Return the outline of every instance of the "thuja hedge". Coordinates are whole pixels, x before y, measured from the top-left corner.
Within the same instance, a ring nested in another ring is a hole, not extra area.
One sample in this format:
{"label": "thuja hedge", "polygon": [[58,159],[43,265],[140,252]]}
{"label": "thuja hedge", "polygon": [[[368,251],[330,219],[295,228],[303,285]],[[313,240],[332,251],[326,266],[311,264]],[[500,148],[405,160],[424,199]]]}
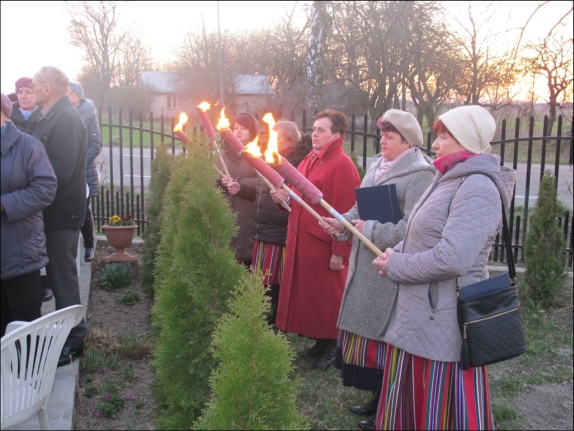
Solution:
{"label": "thuja hedge", "polygon": [[160,242],[160,217],[162,206],[163,197],[171,176],[171,166],[174,156],[168,153],[168,146],[162,142],[157,148],[154,159],[151,164],[151,177],[149,185],[149,191],[146,204],[146,211],[147,225],[143,235],[144,242],[143,247],[143,256],[142,283],[145,294],[153,295],[154,272],[157,249]]}
{"label": "thuja hedge", "polygon": [[161,406],[157,427],[167,429],[189,429],[197,419],[209,398],[209,378],[211,371],[217,367],[217,360],[209,350],[217,320],[228,310],[228,301],[232,290],[246,272],[243,267],[235,262],[234,253],[229,245],[229,239],[235,233],[234,218],[224,197],[214,185],[217,175],[212,166],[213,161],[207,147],[195,145],[188,149],[188,156],[177,156],[171,168],[171,179],[166,189],[162,205],[160,233],[161,237],[156,264],[156,279],[154,287],[156,298],[152,314],[154,324],[158,331],[158,338],[154,353],[154,364],[157,375],[156,395]]}
{"label": "thuja hedge", "polygon": [[234,293],[229,306],[230,312],[221,318],[216,329],[213,342],[213,354],[221,363],[210,379],[212,390],[212,397],[203,415],[194,426],[195,429],[308,429],[309,425],[296,406],[298,380],[294,378],[294,353],[283,334],[275,334],[266,321],[265,316],[269,309],[268,299],[265,295],[261,276],[245,275]]}
{"label": "thuja hedge", "polygon": [[556,296],[560,292],[566,273],[564,265],[564,251],[566,247],[564,235],[558,224],[558,219],[561,215],[561,206],[558,202],[555,178],[550,171],[545,171],[540,185],[538,198],[530,219],[530,229],[525,239],[524,253],[526,264],[525,279],[527,287],[528,298],[544,307],[552,304]]}

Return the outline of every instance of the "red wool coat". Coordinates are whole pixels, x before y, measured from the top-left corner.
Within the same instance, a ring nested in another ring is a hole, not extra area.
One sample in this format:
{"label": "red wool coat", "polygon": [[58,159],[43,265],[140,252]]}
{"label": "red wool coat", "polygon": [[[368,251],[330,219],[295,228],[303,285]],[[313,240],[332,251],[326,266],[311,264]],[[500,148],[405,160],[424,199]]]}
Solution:
{"label": "red wool coat", "polygon": [[[280,295],[276,323],[277,327],[286,332],[296,333],[315,339],[336,339],[338,334],[336,325],[346,279],[351,248],[351,240],[344,242],[335,241],[323,231],[316,219],[296,202],[291,200],[292,211],[289,216],[286,249],[286,256],[280,291]],[[323,193],[323,199],[341,214],[346,213],[355,203],[354,189],[360,186],[360,177],[356,168],[350,157],[345,154],[342,147],[342,138],[327,145],[313,158],[313,151],[300,163],[298,170]],[[330,266],[331,255],[343,256],[344,269],[340,271],[331,271]],[[310,206],[322,216],[332,217],[318,204]]]}

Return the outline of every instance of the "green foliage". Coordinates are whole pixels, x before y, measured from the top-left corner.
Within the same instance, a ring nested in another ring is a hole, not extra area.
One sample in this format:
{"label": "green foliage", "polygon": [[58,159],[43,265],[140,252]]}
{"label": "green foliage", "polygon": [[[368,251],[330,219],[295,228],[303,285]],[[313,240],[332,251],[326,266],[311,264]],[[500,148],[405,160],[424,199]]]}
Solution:
{"label": "green foliage", "polygon": [[96,386],[93,385],[86,388],[83,395],[88,398],[92,398],[94,396],[98,394],[99,390],[100,389]]}
{"label": "green foliage", "polygon": [[106,394],[104,397],[105,401],[98,406],[96,413],[100,412],[102,416],[110,418],[115,418],[116,414],[123,408],[125,403],[123,398],[118,395],[114,395]]}
{"label": "green foliage", "polygon": [[116,353],[108,357],[103,349],[97,348],[89,348],[84,350],[84,372],[89,373],[95,371],[99,371],[107,369],[117,369],[119,366],[119,357]]}
{"label": "green foliage", "polygon": [[229,240],[235,233],[234,216],[221,192],[215,186],[217,174],[213,167],[213,155],[209,154],[209,146],[194,145],[189,147],[188,155],[182,155],[175,158],[172,167],[171,179],[166,189],[161,216],[161,237],[156,264],[156,279],[154,287],[156,299],[152,313],[153,323],[158,332],[154,363],[158,379],[155,393],[163,409],[159,414],[157,427],[167,429],[188,429],[198,417],[209,398],[209,375],[217,363],[209,348],[212,340],[212,334],[219,317],[227,311],[227,301],[233,288],[245,272],[244,268],[235,262],[234,253],[229,244]]}
{"label": "green foliage", "polygon": [[135,377],[135,372],[131,366],[130,365],[126,365],[122,370],[122,374],[125,381],[132,381]]}
{"label": "green foliage", "polygon": [[125,291],[125,292],[118,296],[118,301],[123,304],[127,306],[131,306],[135,304],[139,301],[139,296],[137,292],[133,289],[129,289]]}
{"label": "green foliage", "polygon": [[550,171],[545,171],[540,187],[538,199],[530,220],[530,230],[525,238],[524,253],[526,264],[525,278],[528,298],[535,303],[539,303],[545,306],[551,305],[562,287],[562,282],[566,275],[564,264],[565,239],[556,219],[561,215],[561,208],[558,204],[555,180]]}
{"label": "green foliage", "polygon": [[160,242],[160,215],[162,207],[162,202],[165,191],[170,179],[173,156],[168,153],[168,146],[163,143],[158,145],[154,159],[151,164],[151,176],[147,198],[146,207],[146,215],[148,223],[142,236],[144,240],[143,253],[142,285],[144,292],[148,295],[153,295],[154,273],[157,250]]}
{"label": "green foliage", "polygon": [[113,263],[105,265],[98,274],[98,277],[100,281],[100,285],[106,290],[119,289],[131,283],[133,276],[133,268],[129,264],[125,264],[114,262]]}
{"label": "green foliage", "polygon": [[358,171],[360,176],[361,180],[363,179],[366,173],[366,171],[359,162],[358,156],[357,156],[355,152],[351,152],[350,155],[350,156]]}
{"label": "green foliage", "polygon": [[117,394],[119,390],[116,384],[111,380],[106,377],[105,377],[100,391],[103,395],[108,394]]}
{"label": "green foliage", "polygon": [[294,372],[294,354],[283,334],[275,334],[264,319],[269,307],[262,283],[262,276],[244,275],[229,305],[230,313],[223,316],[217,326],[213,342],[214,356],[221,361],[219,366],[210,379],[212,398],[203,415],[193,427],[197,429],[308,429],[308,425],[302,414],[297,411],[296,400],[298,381],[291,378]]}

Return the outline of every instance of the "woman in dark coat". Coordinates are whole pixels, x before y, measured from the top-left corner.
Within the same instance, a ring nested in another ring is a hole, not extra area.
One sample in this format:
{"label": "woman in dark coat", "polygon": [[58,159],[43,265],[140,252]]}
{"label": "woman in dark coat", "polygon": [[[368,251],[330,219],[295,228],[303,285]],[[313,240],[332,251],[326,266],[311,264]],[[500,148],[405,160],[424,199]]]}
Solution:
{"label": "woman in dark coat", "polygon": [[0,256],[1,270],[1,333],[3,337],[8,323],[15,320],[31,321],[41,317],[41,292],[40,269],[48,263],[42,211],[46,207],[52,203],[56,192],[57,179],[42,143],[37,139],[22,133],[9,121],[12,105],[8,97],[1,93],[1,169],[0,176],[1,252]]}
{"label": "woman in dark coat", "polygon": [[[271,313],[268,318],[270,325],[275,323],[277,312],[280,286],[285,256],[285,243],[289,213],[285,211],[278,211],[277,207],[270,194],[270,189],[262,179],[258,179],[255,186],[230,185],[230,190],[237,191],[235,196],[255,202],[254,243],[252,258],[252,266],[255,271],[259,271],[265,276],[263,282],[269,289],[267,293],[271,300]],[[280,154],[296,167],[312,149],[311,137],[306,135],[302,137],[295,123],[288,121],[279,121],[274,128],[278,135],[278,149]]]}

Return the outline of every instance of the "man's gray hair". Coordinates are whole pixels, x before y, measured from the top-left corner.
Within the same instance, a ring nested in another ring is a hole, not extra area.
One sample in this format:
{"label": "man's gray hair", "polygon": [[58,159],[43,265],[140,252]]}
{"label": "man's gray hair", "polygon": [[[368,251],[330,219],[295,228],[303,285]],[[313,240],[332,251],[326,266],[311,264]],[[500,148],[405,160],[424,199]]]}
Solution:
{"label": "man's gray hair", "polygon": [[51,66],[43,66],[38,73],[40,78],[42,82],[49,84],[54,92],[59,95],[64,96],[66,95],[68,91],[69,81],[68,77],[59,69],[55,67]]}
{"label": "man's gray hair", "polygon": [[296,124],[290,121],[282,120],[278,121],[273,128],[275,131],[281,134],[290,142],[291,146],[295,146],[299,142],[301,138],[301,134],[298,129]]}

